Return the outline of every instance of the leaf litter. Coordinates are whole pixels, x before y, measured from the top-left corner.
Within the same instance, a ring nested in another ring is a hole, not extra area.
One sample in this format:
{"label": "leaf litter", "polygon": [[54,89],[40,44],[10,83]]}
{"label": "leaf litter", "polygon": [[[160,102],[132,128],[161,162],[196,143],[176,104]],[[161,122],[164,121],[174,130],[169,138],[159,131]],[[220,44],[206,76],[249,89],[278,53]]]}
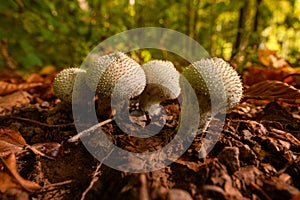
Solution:
{"label": "leaf litter", "polygon": [[[17,198],[21,196],[25,199],[112,199],[252,199],[299,199],[300,179],[300,130],[299,126],[300,114],[298,89],[280,81],[269,81],[252,84],[245,91],[245,99],[227,115],[223,128],[216,118],[210,125],[210,129],[197,136],[188,150],[177,160],[169,166],[152,172],[138,174],[118,171],[106,166],[92,157],[79,140],[73,139],[72,143],[68,141],[77,134],[74,124],[70,106],[61,102],[54,96],[51,86],[54,74],[31,76],[31,83],[36,82],[44,84],[28,89],[20,88],[10,94],[3,95],[0,100],[1,115],[0,120],[1,129],[0,134],[1,163],[0,172],[0,199],[7,199],[11,195]],[[114,121],[110,120],[93,128],[92,136],[100,127],[114,144],[128,151],[139,152],[153,151],[162,148],[174,138],[180,112],[177,101],[164,103],[166,114],[167,124],[160,133],[149,139],[141,139],[130,136],[120,130]],[[203,142],[203,136],[208,134],[216,141],[216,145],[205,158],[199,158],[199,150]],[[131,166],[123,166],[125,171],[133,167],[143,167],[144,160],[138,163],[131,163]],[[219,128],[224,129],[218,138],[214,138],[215,132]],[[94,141],[95,148],[102,145],[101,141]],[[274,65],[274,61],[262,61],[267,65]],[[29,150],[28,146],[36,148],[36,152]],[[48,155],[54,159],[49,159],[42,155]],[[127,129],[135,129],[128,124]],[[162,155],[166,159],[170,155]],[[283,62],[282,66],[287,67]]]}

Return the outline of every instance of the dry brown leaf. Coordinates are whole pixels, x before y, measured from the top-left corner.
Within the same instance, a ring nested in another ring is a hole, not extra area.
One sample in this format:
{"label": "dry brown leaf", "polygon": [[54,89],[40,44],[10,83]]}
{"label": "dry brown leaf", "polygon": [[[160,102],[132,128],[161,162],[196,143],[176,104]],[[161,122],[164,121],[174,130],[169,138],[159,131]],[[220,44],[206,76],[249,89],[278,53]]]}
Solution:
{"label": "dry brown leaf", "polygon": [[300,192],[291,199],[293,200],[300,200]]}
{"label": "dry brown leaf", "polygon": [[26,141],[18,131],[12,130],[5,127],[0,127],[0,157],[3,157],[8,155],[12,153],[18,153],[23,151],[26,144]]}
{"label": "dry brown leaf", "polygon": [[295,73],[295,71],[294,69],[290,67],[286,67],[278,69],[265,69],[261,67],[249,67],[246,72],[244,72],[243,78],[243,82],[247,85],[251,85],[267,80],[276,80],[281,81],[287,76],[290,74]]}
{"label": "dry brown leaf", "polygon": [[293,86],[298,89],[300,89],[300,73],[293,73],[295,74],[290,74],[284,77],[282,81],[285,83],[286,83]]}
{"label": "dry brown leaf", "polygon": [[35,83],[40,83],[44,82],[44,78],[40,75],[36,73],[33,73],[31,74],[27,77],[26,82],[27,83],[29,84],[30,82],[30,84]]}
{"label": "dry brown leaf", "polygon": [[299,104],[300,102],[300,90],[298,90],[294,87],[282,82],[278,81],[272,81],[268,80],[253,85],[248,88],[244,91],[244,97],[246,98],[255,99],[259,99],[275,101],[277,100],[288,103],[295,104]]}
{"label": "dry brown leaf", "polygon": [[5,193],[7,191],[12,188],[21,189],[21,186],[14,181],[9,174],[2,171],[0,171],[0,191],[1,193]]}
{"label": "dry brown leaf", "polygon": [[[10,154],[6,160],[3,160],[2,158],[2,162],[8,172],[9,173],[5,173],[1,171],[0,182],[6,183],[0,185],[0,191],[3,192],[7,191],[8,189],[15,188],[20,188],[20,186],[25,190],[29,192],[33,192],[41,189],[41,186],[36,183],[33,182],[25,179],[22,177],[20,175],[17,171],[16,160],[15,154]],[[8,174],[9,176],[6,175]]]}
{"label": "dry brown leaf", "polygon": [[0,157],[4,157],[12,153],[20,153],[26,150],[27,149],[29,149],[36,154],[37,154],[50,159],[53,159],[57,157],[61,151],[62,147],[59,143],[54,142],[38,143],[34,144],[31,146],[27,144],[25,140],[19,132],[14,130],[9,129],[5,127],[0,127]]}
{"label": "dry brown leaf", "polygon": [[14,93],[7,95],[2,98],[0,98],[0,115],[2,114],[6,114],[11,112],[13,108],[18,107],[20,107],[28,104],[32,101],[33,97],[33,96],[28,93],[24,91],[18,91]]}
{"label": "dry brown leaf", "polygon": [[4,140],[10,143],[24,146],[25,144],[26,146],[26,142],[25,140],[19,132],[19,131],[9,129],[9,128],[4,127],[0,127],[0,140]]}
{"label": "dry brown leaf", "polygon": [[13,93],[14,92],[19,90],[26,91],[27,91],[38,86],[40,86],[43,84],[41,83],[20,83],[22,84],[9,83],[4,81],[0,81],[0,96],[2,96]]}

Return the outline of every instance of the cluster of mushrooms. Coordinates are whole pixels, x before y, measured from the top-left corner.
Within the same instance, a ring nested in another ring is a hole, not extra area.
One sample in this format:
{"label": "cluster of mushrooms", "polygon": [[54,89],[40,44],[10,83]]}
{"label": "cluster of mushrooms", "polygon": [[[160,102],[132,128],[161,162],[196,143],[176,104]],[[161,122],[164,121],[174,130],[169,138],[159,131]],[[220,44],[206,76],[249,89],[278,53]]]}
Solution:
{"label": "cluster of mushrooms", "polygon": [[[160,60],[153,60],[141,65],[121,51],[97,57],[87,69],[73,68],[63,69],[55,78],[53,85],[54,92],[61,100],[68,103],[72,103],[72,95],[74,88],[74,83],[77,75],[81,74],[81,84],[86,86],[87,90],[94,90],[98,97],[102,99],[108,99],[109,103],[112,95],[122,98],[131,98],[138,97],[140,109],[151,116],[155,113],[161,102],[170,99],[177,99],[181,92],[180,81],[180,73],[177,71],[172,62]],[[218,98],[220,93],[225,92],[225,98],[218,104],[225,107],[225,110],[229,110],[234,106],[239,103],[242,97],[242,84],[238,73],[226,62],[220,58],[205,58],[191,64],[183,70],[182,74],[192,87],[197,97],[199,106],[199,110],[202,115],[211,114],[211,98]]]}

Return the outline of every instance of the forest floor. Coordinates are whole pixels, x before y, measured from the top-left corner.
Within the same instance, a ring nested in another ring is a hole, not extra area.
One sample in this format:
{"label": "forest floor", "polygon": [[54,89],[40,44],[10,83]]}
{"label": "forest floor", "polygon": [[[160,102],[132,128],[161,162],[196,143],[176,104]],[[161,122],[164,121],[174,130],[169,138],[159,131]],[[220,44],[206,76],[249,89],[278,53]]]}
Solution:
{"label": "forest floor", "polygon": [[[245,99],[228,114],[224,124],[215,119],[206,132],[195,137],[188,150],[178,159],[168,166],[155,171],[144,173],[137,173],[123,172],[107,166],[90,154],[80,140],[75,142],[67,142],[70,138],[77,134],[73,119],[71,106],[63,103],[54,96],[51,86],[55,74],[46,75],[32,74],[20,88],[20,83],[11,81],[10,85],[19,85],[17,89],[4,95],[0,98],[0,199],[134,199],[167,199],[172,200],[179,199],[221,199],[284,200],[289,199],[300,200],[300,107],[276,101],[253,101]],[[130,151],[143,152],[157,150],[165,145],[174,138],[175,131],[179,118],[179,110],[176,102],[167,102],[165,106],[167,123],[158,135],[145,140],[130,137],[119,129],[114,121],[104,124],[102,128],[120,148]],[[215,140],[216,144],[212,150],[204,159],[199,157],[199,150],[203,142],[203,135],[208,134],[214,135],[219,127],[223,130]],[[124,171],[128,171],[132,168],[143,168],[144,161],[123,166]],[[34,82],[43,82],[40,85]],[[107,154],[106,159],[111,155]]]}

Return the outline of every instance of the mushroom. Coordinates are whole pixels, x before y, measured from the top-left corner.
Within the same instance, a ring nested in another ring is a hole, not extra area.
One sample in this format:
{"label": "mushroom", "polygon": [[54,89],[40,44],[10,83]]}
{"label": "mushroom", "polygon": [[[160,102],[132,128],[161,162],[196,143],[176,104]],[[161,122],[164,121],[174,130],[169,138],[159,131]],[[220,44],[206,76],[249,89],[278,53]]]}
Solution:
{"label": "mushroom", "polygon": [[[87,72],[85,70],[78,68],[67,68],[58,73],[54,80],[53,84],[53,88],[54,92],[57,96],[59,98],[63,101],[67,103],[72,103],[72,96],[74,85],[76,78],[77,75],[83,75]],[[85,85],[85,83],[84,79],[79,79],[80,83],[78,84]]]}
{"label": "mushroom", "polygon": [[[86,69],[71,68],[61,71],[54,80],[53,87],[55,92],[59,98],[68,103],[72,103],[72,95],[75,79],[77,75],[81,75],[79,78],[79,85],[83,85],[88,90],[95,91],[98,98],[98,109],[101,115],[104,108],[110,107],[112,100],[117,100],[114,102],[123,106],[131,98],[138,96],[141,109],[145,112],[149,123],[149,115],[157,114],[160,103],[168,99],[174,99],[178,97],[181,91],[179,80],[180,76],[171,61],[154,60],[147,62],[141,66],[135,61],[122,52],[117,52],[95,58],[90,67]],[[238,73],[226,62],[220,58],[207,58],[193,63],[183,71],[183,76],[188,80],[195,92],[198,100],[200,115],[200,124],[199,126],[202,130],[206,128],[209,123],[211,118],[220,110],[230,110],[234,105],[238,104],[242,96],[242,84]],[[192,112],[188,108],[186,112]],[[212,104],[216,107],[212,109]],[[181,113],[187,115],[190,113]]]}
{"label": "mushroom", "polygon": [[139,98],[139,102],[141,109],[150,115],[157,114],[158,109],[160,103],[168,99],[174,99],[178,97],[181,91],[179,83],[179,74],[175,68],[172,62],[168,61],[156,60],[152,60],[142,65],[142,69],[143,69],[146,75],[147,85],[142,93]]}
{"label": "mushroom", "polygon": [[[105,114],[110,108],[111,103],[114,102],[115,105],[113,105],[115,109],[119,109],[122,107],[127,105],[126,102],[128,103],[129,99],[137,96],[141,94],[145,87],[146,83],[146,77],[144,72],[140,65],[134,60],[129,57],[125,54],[121,52],[116,52],[96,58],[88,69],[85,77],[87,85],[92,91],[96,91],[96,95],[98,96],[97,107],[97,113],[101,115]],[[114,106],[119,106],[118,108]]]}
{"label": "mushroom", "polygon": [[[239,76],[237,72],[226,62],[221,58],[206,58],[196,62],[192,63],[189,67],[184,70],[183,75],[189,82],[194,90],[198,99],[199,108],[200,114],[200,126],[203,131],[207,127],[209,123],[211,118],[217,114],[219,110],[223,110],[228,111],[234,106],[239,103],[242,97],[242,93],[243,87]],[[212,102],[214,100],[216,108],[212,109]]]}
{"label": "mushroom", "polygon": [[101,56],[95,60],[92,64],[87,70],[86,78],[86,82],[90,89],[92,90],[96,89],[98,95],[102,96],[104,98],[110,98],[114,92],[116,98],[132,98],[142,93],[146,84],[146,78],[144,73],[140,65],[134,60],[129,57],[125,54],[121,52],[117,52],[102,56]]}

